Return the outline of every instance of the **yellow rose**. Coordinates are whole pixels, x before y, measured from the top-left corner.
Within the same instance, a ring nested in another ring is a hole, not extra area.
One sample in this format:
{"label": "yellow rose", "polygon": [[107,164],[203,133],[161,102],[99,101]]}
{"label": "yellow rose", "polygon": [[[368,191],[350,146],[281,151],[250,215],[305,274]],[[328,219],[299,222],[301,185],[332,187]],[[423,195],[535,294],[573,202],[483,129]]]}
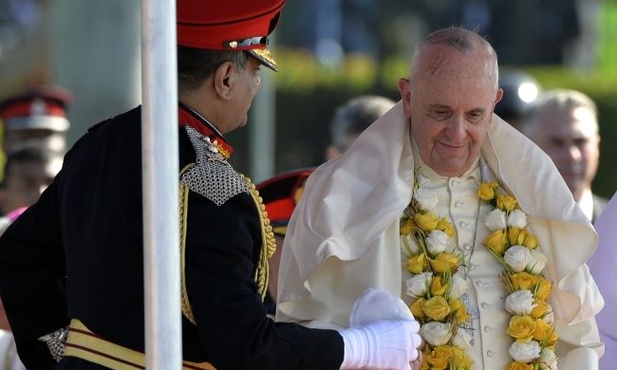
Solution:
{"label": "yellow rose", "polygon": [[506,235],[503,230],[496,230],[490,234],[487,238],[484,243],[486,247],[496,255],[503,256],[506,248],[507,242]]}
{"label": "yellow rose", "polygon": [[511,228],[508,228],[508,241],[510,245],[523,245],[527,233],[525,230],[513,227],[509,227]]}
{"label": "yellow rose", "polygon": [[418,320],[422,320],[424,318],[424,314],[422,308],[424,306],[425,300],[424,298],[417,298],[412,304],[410,308],[412,314],[413,314],[414,318]]}
{"label": "yellow rose", "polygon": [[510,275],[510,282],[513,290],[520,290],[522,289],[531,291],[531,288],[535,285],[537,281],[536,277],[526,272],[522,272]]}
{"label": "yellow rose", "polygon": [[448,288],[448,284],[444,284],[443,281],[442,277],[438,276],[434,276],[436,277],[433,277],[430,285],[430,292],[432,296],[443,296]]}
{"label": "yellow rose", "polygon": [[498,195],[497,198],[497,208],[507,212],[514,210],[518,205],[517,199],[513,197],[508,195]]}
{"label": "yellow rose", "polygon": [[516,239],[516,243],[512,243],[512,245],[516,244],[517,245],[521,245],[526,247],[530,249],[534,249],[538,246],[538,242],[536,237],[527,230],[523,229],[524,230],[520,230]]}
{"label": "yellow rose", "polygon": [[526,233],[526,234],[522,245],[530,249],[534,249],[538,247],[539,243],[537,237],[533,234],[529,232]]}
{"label": "yellow rose", "polygon": [[426,232],[432,231],[436,229],[439,223],[438,217],[435,213],[431,212],[421,213],[419,212],[414,215],[414,220],[420,229]]}
{"label": "yellow rose", "polygon": [[433,351],[431,351],[427,359],[427,362],[431,369],[439,370],[443,370],[447,368],[451,358],[452,350],[450,346],[444,345],[435,347]]}
{"label": "yellow rose", "polygon": [[548,342],[554,332],[554,328],[549,324],[545,321],[541,319],[536,320],[537,327],[536,325],[536,330],[534,333],[533,339],[541,343],[544,342]]}
{"label": "yellow rose", "polygon": [[439,220],[439,222],[436,229],[444,232],[450,237],[454,237],[455,235],[455,230],[453,226],[447,218],[443,217]]}
{"label": "yellow rose", "polygon": [[535,287],[534,288],[535,292],[534,296],[540,299],[545,300],[549,297],[550,293],[551,293],[552,283],[541,276],[539,274],[537,277],[537,282]]}
{"label": "yellow rose", "polygon": [[418,254],[418,255],[410,257],[406,262],[406,269],[411,273],[416,274],[420,273],[424,270],[425,262],[426,264],[426,259],[424,254]]}
{"label": "yellow rose", "polygon": [[495,189],[497,188],[498,184],[497,182],[485,182],[481,183],[477,192],[478,197],[483,200],[486,201],[490,202],[496,195]]}
{"label": "yellow rose", "polygon": [[455,346],[451,347],[452,351],[451,358],[452,367],[455,369],[469,369],[473,366],[473,361],[468,357],[465,351]]}
{"label": "yellow rose", "polygon": [[417,227],[417,226],[413,218],[409,218],[404,221],[403,222],[401,226],[400,233],[402,235],[407,235],[412,233]]}
{"label": "yellow rose", "polygon": [[531,364],[527,364],[514,361],[508,365],[508,366],[506,370],[534,370],[534,366]]}
{"label": "yellow rose", "polygon": [[554,351],[556,343],[558,340],[558,336],[556,332],[554,330],[551,334],[550,338],[548,341],[547,345],[550,349]]}
{"label": "yellow rose", "polygon": [[456,321],[459,325],[466,323],[469,318],[469,315],[465,305],[463,303],[460,299],[454,299],[450,301],[450,309],[453,314]]}
{"label": "yellow rose", "polygon": [[548,312],[550,305],[549,307],[548,303],[543,300],[536,298],[534,301],[535,306],[532,310],[531,314],[530,315],[535,319],[541,318],[545,316]]}
{"label": "yellow rose", "polygon": [[432,268],[436,273],[441,274],[451,271],[459,266],[460,262],[459,257],[449,253],[439,253],[435,259],[429,259]]}
{"label": "yellow rose", "polygon": [[509,335],[517,340],[524,342],[528,342],[532,339],[537,326],[536,321],[531,317],[527,315],[514,315],[510,320],[507,331]]}
{"label": "yellow rose", "polygon": [[439,321],[444,319],[450,312],[450,308],[446,300],[440,296],[436,296],[438,297],[433,297],[428,300],[426,300],[422,306],[422,310],[425,315],[432,320],[436,320]]}

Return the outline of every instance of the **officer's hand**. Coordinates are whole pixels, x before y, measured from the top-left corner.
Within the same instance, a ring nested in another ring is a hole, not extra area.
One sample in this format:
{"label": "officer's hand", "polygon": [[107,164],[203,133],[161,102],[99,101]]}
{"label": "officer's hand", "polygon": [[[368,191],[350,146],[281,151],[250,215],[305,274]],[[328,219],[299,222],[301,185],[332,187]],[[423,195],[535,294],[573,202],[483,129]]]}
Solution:
{"label": "officer's hand", "polygon": [[344,360],[341,369],[399,370],[407,370],[411,369],[410,363],[418,358],[417,348],[421,342],[420,336],[418,335],[419,325],[415,320],[386,320],[371,323],[363,327],[340,330],[345,346]]}
{"label": "officer's hand", "polygon": [[345,354],[342,369],[349,369],[365,368],[370,369],[412,369],[412,362],[418,358],[417,348],[421,343],[421,339],[418,333],[419,325],[414,319],[409,309],[400,298],[385,290],[367,289],[356,301],[352,310],[350,321],[351,329],[347,329],[340,332],[345,342]]}

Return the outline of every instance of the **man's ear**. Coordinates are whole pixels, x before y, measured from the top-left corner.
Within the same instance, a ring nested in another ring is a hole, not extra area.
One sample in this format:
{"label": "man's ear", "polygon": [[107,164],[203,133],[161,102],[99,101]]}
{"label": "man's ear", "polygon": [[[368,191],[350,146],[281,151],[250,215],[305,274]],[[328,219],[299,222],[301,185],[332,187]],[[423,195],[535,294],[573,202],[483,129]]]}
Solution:
{"label": "man's ear", "polygon": [[504,94],[504,90],[502,88],[498,88],[497,92],[496,93],[494,104],[494,106],[502,99]]}
{"label": "man's ear", "polygon": [[215,72],[214,77],[214,87],[215,91],[220,98],[224,100],[229,100],[232,96],[232,90],[234,82],[234,76],[235,66],[230,62],[225,62],[219,66]]}
{"label": "man's ear", "polygon": [[401,97],[403,104],[404,111],[404,115],[408,120],[411,116],[411,105],[410,101],[411,97],[410,81],[406,78],[400,78],[398,82],[398,87]]}

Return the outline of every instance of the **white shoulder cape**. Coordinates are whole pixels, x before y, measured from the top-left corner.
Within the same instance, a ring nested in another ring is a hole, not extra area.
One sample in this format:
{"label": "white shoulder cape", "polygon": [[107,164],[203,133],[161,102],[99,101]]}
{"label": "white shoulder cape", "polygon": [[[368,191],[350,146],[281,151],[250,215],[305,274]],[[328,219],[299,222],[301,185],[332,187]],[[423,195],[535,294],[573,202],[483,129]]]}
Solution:
{"label": "white shoulder cape", "polygon": [[[397,295],[401,294],[400,251],[398,247],[398,218],[410,201],[414,174],[414,160],[410,139],[409,124],[404,117],[402,103],[400,102],[365,130],[344,155],[321,166],[310,176],[303,196],[290,221],[282,253],[278,285],[277,321],[308,321],[319,319],[340,326],[347,326],[353,299],[336,295],[321,301],[312,297],[311,290],[327,291],[330,287],[320,287],[320,272],[331,275],[326,266],[329,259],[352,261],[372,260],[359,264],[358,282],[343,282],[356,297],[367,287],[387,290]],[[555,282],[551,302],[555,310],[555,317],[570,325],[590,318],[602,308],[603,301],[585,263],[596,247],[597,237],[588,220],[576,205],[569,190],[548,156],[521,133],[495,115],[489,129],[488,139],[482,150],[482,155],[493,172],[518,201],[549,260],[545,273],[549,279]],[[388,243],[396,247],[387,248]],[[398,261],[394,267],[391,261]]]}

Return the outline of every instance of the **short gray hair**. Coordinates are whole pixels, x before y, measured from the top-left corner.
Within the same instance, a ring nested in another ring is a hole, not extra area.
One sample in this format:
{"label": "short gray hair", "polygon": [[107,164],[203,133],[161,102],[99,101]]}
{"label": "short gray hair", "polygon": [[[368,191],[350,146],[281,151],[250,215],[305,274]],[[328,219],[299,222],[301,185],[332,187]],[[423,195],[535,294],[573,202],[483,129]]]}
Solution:
{"label": "short gray hair", "polygon": [[385,97],[373,95],[364,95],[353,98],[337,108],[330,126],[332,143],[341,152],[345,151],[351,143],[352,139],[357,136],[369,126],[373,122],[395,105],[395,101]]}
{"label": "short gray hair", "polygon": [[533,106],[529,120],[524,124],[526,136],[534,137],[538,125],[536,121],[537,114],[543,111],[553,111],[567,113],[578,108],[584,108],[589,110],[593,114],[596,131],[599,131],[598,122],[598,111],[595,102],[587,95],[577,90],[565,89],[554,89],[545,91],[539,95]]}
{"label": "short gray hair", "polygon": [[180,91],[189,91],[199,87],[206,80],[212,75],[220,65],[226,62],[231,62],[240,69],[244,69],[248,58],[248,54],[242,51],[229,51],[209,50],[179,46],[177,51],[178,73],[178,83]]}

